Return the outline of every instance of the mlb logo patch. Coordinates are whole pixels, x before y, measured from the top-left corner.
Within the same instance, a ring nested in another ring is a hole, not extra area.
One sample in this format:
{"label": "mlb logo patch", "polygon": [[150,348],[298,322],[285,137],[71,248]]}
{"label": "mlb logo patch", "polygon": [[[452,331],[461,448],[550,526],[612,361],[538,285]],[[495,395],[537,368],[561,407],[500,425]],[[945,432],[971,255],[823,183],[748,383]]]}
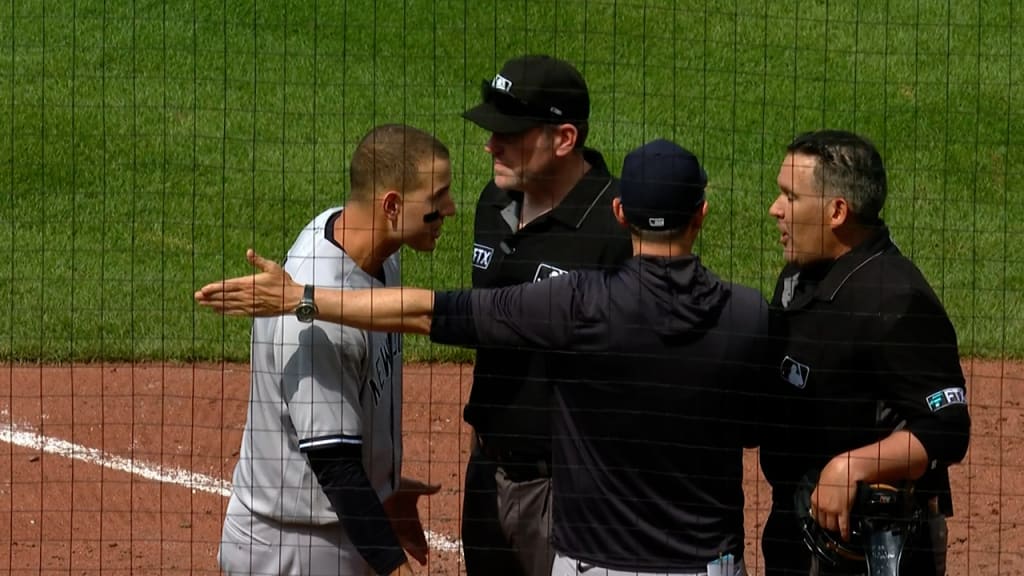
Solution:
{"label": "mlb logo patch", "polygon": [[534,282],[539,282],[547,279],[552,278],[568,273],[568,271],[542,262],[538,267],[535,275]]}
{"label": "mlb logo patch", "polygon": [[477,268],[485,269],[489,268],[493,255],[493,249],[484,245],[474,244],[473,253],[473,266]]}
{"label": "mlb logo patch", "polygon": [[949,388],[933,393],[926,398],[926,402],[931,411],[935,412],[948,406],[956,404],[965,405],[966,401],[965,389],[960,387]]}
{"label": "mlb logo patch", "polygon": [[500,74],[496,75],[491,84],[493,88],[503,92],[510,92],[512,86],[512,82]]}
{"label": "mlb logo patch", "polygon": [[780,366],[780,377],[794,386],[800,389],[805,388],[809,377],[810,367],[799,362],[787,355],[783,360]]}

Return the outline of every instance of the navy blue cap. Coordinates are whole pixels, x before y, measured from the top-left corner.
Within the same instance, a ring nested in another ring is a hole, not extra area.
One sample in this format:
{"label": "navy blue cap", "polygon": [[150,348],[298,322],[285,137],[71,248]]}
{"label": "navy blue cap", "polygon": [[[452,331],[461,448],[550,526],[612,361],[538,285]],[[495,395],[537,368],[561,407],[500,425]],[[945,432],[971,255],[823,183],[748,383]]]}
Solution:
{"label": "navy blue cap", "polygon": [[673,230],[685,228],[704,202],[707,176],[694,154],[671,141],[659,139],[647,143],[629,153],[624,160],[619,186],[621,203],[628,223],[638,228],[648,230]]}

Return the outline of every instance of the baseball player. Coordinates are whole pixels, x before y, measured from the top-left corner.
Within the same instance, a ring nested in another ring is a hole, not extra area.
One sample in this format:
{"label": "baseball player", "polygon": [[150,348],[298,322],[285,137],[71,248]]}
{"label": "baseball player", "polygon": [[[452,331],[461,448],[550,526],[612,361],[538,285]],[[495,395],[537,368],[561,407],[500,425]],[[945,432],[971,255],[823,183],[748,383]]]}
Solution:
{"label": "baseball player", "polygon": [[[349,575],[390,574],[407,562],[404,549],[423,564],[427,551],[416,510],[416,495],[436,492],[436,488],[401,479],[402,335],[369,331],[314,321],[315,307],[304,301],[291,314],[255,320],[252,332],[251,391],[244,434],[223,529],[218,561],[225,574]],[[347,289],[397,286],[400,282],[398,251],[404,244],[421,251],[433,251],[445,217],[456,213],[449,191],[450,171],[447,148],[430,134],[401,124],[376,127],[360,141],[351,161],[351,190],[347,204],[321,212],[302,231],[288,252],[283,268],[306,285]]]}
{"label": "baseball player", "polygon": [[[558,410],[553,420],[553,546],[557,555],[549,573],[559,576],[742,575],[744,550],[742,448],[754,442],[751,416],[768,324],[768,305],[756,290],[720,280],[691,251],[706,216],[706,175],[694,155],[670,141],[656,140],[628,154],[622,170],[620,194],[612,204],[616,219],[631,232],[635,256],[613,270],[572,271],[541,282],[496,289],[436,293],[414,289],[340,292],[316,289],[315,298],[325,303],[320,318],[369,328],[428,333],[436,342],[477,346],[517,346],[561,352],[550,367]],[[264,269],[265,274],[206,285],[195,296],[200,303],[228,313],[273,314],[283,302],[297,302],[302,285],[288,282],[278,268],[249,252],[250,261]]]}

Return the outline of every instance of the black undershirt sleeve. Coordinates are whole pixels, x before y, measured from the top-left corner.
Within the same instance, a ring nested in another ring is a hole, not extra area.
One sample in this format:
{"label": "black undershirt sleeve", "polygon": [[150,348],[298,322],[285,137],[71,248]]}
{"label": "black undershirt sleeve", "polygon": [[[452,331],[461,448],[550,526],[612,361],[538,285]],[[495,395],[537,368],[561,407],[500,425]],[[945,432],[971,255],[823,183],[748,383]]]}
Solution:
{"label": "black undershirt sleeve", "polygon": [[406,555],[398,541],[384,508],[364,471],[361,455],[361,446],[356,444],[340,444],[306,451],[306,455],[322,489],[335,509],[348,537],[361,555],[377,574],[389,575],[406,561]]}
{"label": "black undershirt sleeve", "polygon": [[478,345],[478,339],[473,312],[471,296],[471,291],[467,290],[460,291],[436,292],[434,298],[434,307],[431,326],[430,338],[433,342],[445,344],[472,347]]}

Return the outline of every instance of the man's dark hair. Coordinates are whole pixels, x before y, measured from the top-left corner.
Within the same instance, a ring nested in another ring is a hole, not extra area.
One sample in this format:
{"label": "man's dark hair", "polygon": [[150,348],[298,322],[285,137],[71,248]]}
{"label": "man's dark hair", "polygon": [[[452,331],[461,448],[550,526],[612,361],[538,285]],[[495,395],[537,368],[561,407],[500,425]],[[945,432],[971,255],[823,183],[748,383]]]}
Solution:
{"label": "man's dark hair", "polygon": [[402,194],[421,185],[432,174],[423,172],[432,170],[430,163],[436,159],[449,160],[449,150],[438,138],[423,130],[403,124],[384,124],[374,128],[361,139],[352,157],[350,167],[350,199],[362,201],[371,199],[375,193],[387,189],[394,189]]}
{"label": "man's dark hair", "polygon": [[665,243],[677,241],[683,237],[687,231],[689,224],[688,220],[687,227],[671,229],[672,230],[646,230],[629,224],[629,229],[632,235],[639,239],[643,243]]}
{"label": "man's dark hair", "polygon": [[881,155],[871,141],[852,132],[833,130],[821,130],[798,135],[787,147],[787,152],[806,155],[817,159],[814,171],[815,180],[822,193],[845,198],[858,221],[864,224],[877,224],[887,193],[887,178]]}

